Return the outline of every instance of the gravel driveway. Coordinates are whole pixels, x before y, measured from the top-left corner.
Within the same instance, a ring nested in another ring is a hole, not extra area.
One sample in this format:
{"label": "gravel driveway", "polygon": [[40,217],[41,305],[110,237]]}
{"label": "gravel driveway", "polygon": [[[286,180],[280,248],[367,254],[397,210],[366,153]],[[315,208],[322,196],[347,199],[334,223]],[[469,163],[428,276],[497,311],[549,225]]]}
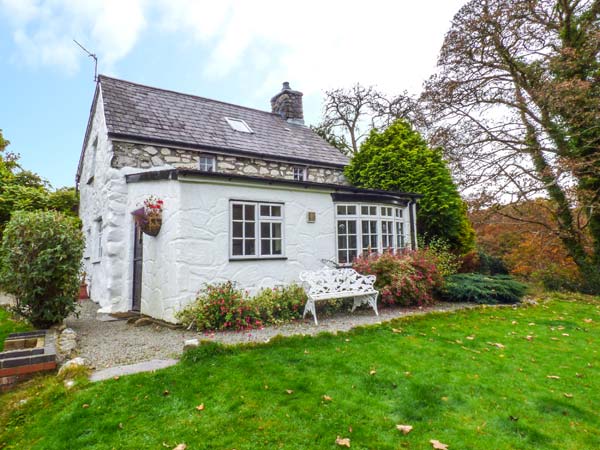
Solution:
{"label": "gravel driveway", "polygon": [[241,332],[230,331],[205,333],[180,329],[174,330],[153,324],[139,327],[128,324],[126,320],[104,321],[98,319],[97,314],[98,305],[88,300],[81,303],[79,318],[69,317],[66,325],[78,333],[80,356],[87,358],[96,369],[101,369],[120,365],[136,363],[153,359],[178,358],[182,352],[184,340],[195,338],[216,341],[227,344],[254,342],[265,342],[277,335],[288,335],[301,334],[312,335],[325,331],[331,332],[348,330],[356,326],[379,323],[403,316],[427,313],[433,311],[449,311],[474,306],[466,303],[443,303],[421,308],[382,308],[376,317],[371,309],[358,310],[353,313],[341,313],[328,317],[319,317],[319,325],[315,327],[312,317],[299,321],[280,326],[265,327],[264,329]]}

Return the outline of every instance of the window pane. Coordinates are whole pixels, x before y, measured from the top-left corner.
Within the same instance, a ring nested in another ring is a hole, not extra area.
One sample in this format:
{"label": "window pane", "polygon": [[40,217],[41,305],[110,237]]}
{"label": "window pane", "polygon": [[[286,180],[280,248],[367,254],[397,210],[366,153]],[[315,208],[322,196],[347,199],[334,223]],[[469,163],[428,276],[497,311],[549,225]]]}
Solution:
{"label": "window pane", "polygon": [[342,205],[338,205],[337,208],[337,214],[340,215],[346,215],[347,211],[346,206]]}
{"label": "window pane", "polygon": [[370,221],[370,232],[373,233],[377,233],[377,221]]}
{"label": "window pane", "polygon": [[349,244],[348,248],[355,249],[357,249],[357,238],[354,234],[353,236],[349,236]]}
{"label": "window pane", "polygon": [[232,250],[232,255],[242,255],[243,253],[243,240],[241,239],[233,239]]}
{"label": "window pane", "polygon": [[270,242],[272,242],[268,239],[261,239],[261,254],[264,255],[269,255],[271,254],[270,247]]}
{"label": "window pane", "polygon": [[348,205],[350,206],[347,206],[347,214],[352,215],[356,215],[356,206],[352,205]]}
{"label": "window pane", "polygon": [[346,221],[338,221],[338,233],[341,234],[346,234],[347,230],[347,226]]}
{"label": "window pane", "polygon": [[253,205],[244,205],[245,216],[243,217],[247,220],[254,220],[255,216],[255,206]]}
{"label": "window pane", "polygon": [[377,235],[371,235],[369,244],[371,248],[371,249],[376,251],[378,247],[377,240],[378,242]]}
{"label": "window pane", "polygon": [[282,253],[282,240],[278,239],[274,239],[276,240],[273,240],[273,254],[276,255],[281,255]]}
{"label": "window pane", "polygon": [[351,234],[356,234],[357,232],[357,225],[356,221],[348,221],[348,233]]}
{"label": "window pane", "polygon": [[357,255],[357,251],[355,250],[349,250],[348,253],[348,262],[349,262],[353,261],[356,257]]}
{"label": "window pane", "polygon": [[245,250],[244,254],[247,255],[255,255],[255,240],[253,239],[246,239],[244,243]]}
{"label": "window pane", "polygon": [[369,222],[367,221],[362,221],[362,232],[364,233],[368,233],[369,231]]}
{"label": "window pane", "polygon": [[382,223],[382,234],[384,234],[388,233],[387,223],[388,222],[384,221]]}
{"label": "window pane", "polygon": [[277,238],[282,238],[281,229],[282,224],[280,223],[272,223],[272,237]]}
{"label": "window pane", "polygon": [[341,264],[343,264],[347,262],[347,254],[345,250],[342,250],[338,252],[338,262]]}
{"label": "window pane", "polygon": [[361,214],[366,215],[370,214],[369,213],[369,207],[367,206],[362,206],[361,209]]}
{"label": "window pane", "polygon": [[270,209],[269,205],[261,205],[260,208],[260,215],[266,217],[270,216]]}
{"label": "window pane", "polygon": [[243,227],[241,222],[233,222],[232,233],[233,237],[240,237],[240,239],[243,235]]}
{"label": "window pane", "polygon": [[271,206],[271,216],[276,217],[281,217],[281,206]]}
{"label": "window pane", "polygon": [[232,207],[233,216],[233,220],[242,220],[243,216],[242,217],[243,205],[235,204]]}
{"label": "window pane", "polygon": [[253,222],[247,222],[244,224],[245,232],[245,238],[252,237],[250,238],[255,237],[255,223]]}
{"label": "window pane", "polygon": [[339,236],[338,239],[338,249],[346,249],[347,247],[347,237],[345,236]]}
{"label": "window pane", "polygon": [[270,223],[266,222],[268,223],[261,223],[261,237],[264,238],[270,238],[271,236],[271,232],[270,234],[271,229],[270,227]]}

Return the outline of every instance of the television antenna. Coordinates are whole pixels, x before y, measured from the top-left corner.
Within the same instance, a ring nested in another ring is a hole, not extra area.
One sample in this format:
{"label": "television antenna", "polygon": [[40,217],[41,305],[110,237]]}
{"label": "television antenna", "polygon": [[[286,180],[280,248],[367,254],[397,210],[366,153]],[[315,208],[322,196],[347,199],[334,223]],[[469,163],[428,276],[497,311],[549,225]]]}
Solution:
{"label": "television antenna", "polygon": [[98,59],[96,55],[97,54],[92,53],[86,49],[83,45],[78,42],[77,40],[73,39],[73,40],[89,57],[93,58],[94,62],[94,82],[97,82],[98,77],[97,75],[97,71]]}

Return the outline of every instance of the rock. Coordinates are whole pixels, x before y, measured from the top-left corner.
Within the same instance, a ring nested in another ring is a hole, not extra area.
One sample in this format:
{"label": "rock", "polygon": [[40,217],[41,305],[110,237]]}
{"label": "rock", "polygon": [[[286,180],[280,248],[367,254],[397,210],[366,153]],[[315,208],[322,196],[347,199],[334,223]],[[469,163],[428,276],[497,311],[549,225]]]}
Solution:
{"label": "rock", "polygon": [[189,339],[184,341],[184,345],[183,350],[185,352],[191,349],[197,348],[199,345],[199,340],[197,339]]}
{"label": "rock", "polygon": [[142,317],[135,321],[134,324],[135,327],[146,326],[151,324],[154,323],[154,320],[150,318],[146,317]]}

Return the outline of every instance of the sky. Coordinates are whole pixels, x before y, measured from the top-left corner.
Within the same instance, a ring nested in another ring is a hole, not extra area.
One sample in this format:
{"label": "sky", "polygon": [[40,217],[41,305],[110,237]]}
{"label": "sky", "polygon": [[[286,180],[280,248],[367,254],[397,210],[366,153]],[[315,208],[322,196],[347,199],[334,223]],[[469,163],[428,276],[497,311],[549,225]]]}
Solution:
{"label": "sky", "polygon": [[266,110],[270,109],[269,99],[280,90],[282,81],[289,81],[292,88],[303,92],[306,124],[320,122],[322,101],[325,90],[349,87],[358,82],[366,86],[372,85],[389,95],[407,91],[418,94],[424,81],[434,72],[438,53],[453,16],[466,0],[369,0],[328,0],[293,2],[260,0],[0,0],[0,128],[11,143],[8,149],[21,155],[21,166],[39,174],[56,188],[74,185],[74,179],[95,87],[93,61],[74,43],[75,39],[97,56],[99,73],[135,82]]}

